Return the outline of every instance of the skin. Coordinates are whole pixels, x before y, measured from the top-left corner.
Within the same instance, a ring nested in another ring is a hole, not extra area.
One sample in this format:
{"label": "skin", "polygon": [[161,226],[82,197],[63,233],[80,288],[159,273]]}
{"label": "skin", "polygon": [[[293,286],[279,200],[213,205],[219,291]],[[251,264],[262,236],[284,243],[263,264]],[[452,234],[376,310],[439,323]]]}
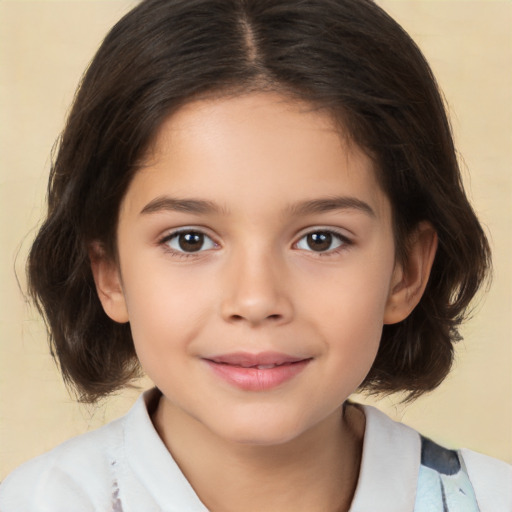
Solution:
{"label": "skin", "polygon": [[[142,169],[136,174],[121,205],[118,229],[118,265],[102,256],[101,250],[93,248],[93,269],[99,296],[108,315],[117,322],[130,322],[140,364],[163,394],[153,417],[155,427],[203,502],[211,511],[327,511],[348,510],[356,487],[364,432],[364,414],[351,405],[343,412],[343,403],[365,378],[376,356],[383,325],[403,320],[418,302],[425,287],[436,248],[436,236],[430,225],[422,224],[411,241],[408,262],[396,263],[390,203],[377,181],[373,162],[344,135],[328,114],[274,93],[254,93],[243,96],[198,101],[187,104],[163,124]],[[204,359],[240,351],[251,353],[273,351],[309,360],[302,371],[287,381],[266,391],[242,390],[215,374]],[[206,234],[200,251],[183,252],[176,229]],[[305,235],[332,232],[330,246],[315,251]],[[195,200],[207,202],[193,205],[176,201]]]}

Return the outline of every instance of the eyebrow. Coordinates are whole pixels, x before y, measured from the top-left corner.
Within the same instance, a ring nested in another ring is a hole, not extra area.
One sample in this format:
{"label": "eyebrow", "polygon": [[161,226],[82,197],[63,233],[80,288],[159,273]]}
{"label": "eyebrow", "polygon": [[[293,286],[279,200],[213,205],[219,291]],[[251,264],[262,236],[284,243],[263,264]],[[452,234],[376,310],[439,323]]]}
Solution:
{"label": "eyebrow", "polygon": [[369,204],[357,198],[348,196],[334,196],[332,197],[321,198],[302,202],[293,205],[289,208],[290,212],[295,215],[304,215],[322,213],[338,210],[354,210],[359,211],[368,215],[371,217],[376,217],[376,214]]}
{"label": "eyebrow", "polygon": [[140,214],[148,214],[166,211],[172,211],[198,214],[219,213],[221,209],[214,203],[210,201],[194,199],[184,199],[174,198],[167,196],[160,196],[151,201],[141,210]]}
{"label": "eyebrow", "polygon": [[[288,209],[289,213],[293,215],[306,215],[322,213],[338,210],[354,210],[362,212],[372,217],[376,217],[375,212],[368,203],[354,197],[344,196],[336,196],[332,197],[322,198],[300,202],[292,205]],[[204,214],[219,213],[224,210],[212,201],[193,199],[181,199],[168,196],[161,196],[152,200],[141,210],[141,214],[148,214],[168,211],[189,213],[196,214]]]}

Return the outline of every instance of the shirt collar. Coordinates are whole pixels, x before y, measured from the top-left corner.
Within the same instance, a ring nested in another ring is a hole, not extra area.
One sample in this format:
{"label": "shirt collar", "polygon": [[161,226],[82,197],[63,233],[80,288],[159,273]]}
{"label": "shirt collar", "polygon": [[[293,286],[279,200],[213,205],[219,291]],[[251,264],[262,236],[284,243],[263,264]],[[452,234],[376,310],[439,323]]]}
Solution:
{"label": "shirt collar", "polygon": [[167,512],[209,512],[203,504],[182,472],[159,436],[151,420],[148,410],[158,400],[161,395],[160,391],[155,388],[144,393],[135,404],[126,417],[125,428],[125,442],[126,456],[131,469],[161,509]]}
{"label": "shirt collar", "polygon": [[414,509],[421,454],[421,441],[418,433],[405,425],[393,421],[376,408],[369,406],[362,406],[366,419],[366,424],[360,473],[353,501],[349,512],[367,512],[375,509],[378,503],[378,512],[410,512]]}

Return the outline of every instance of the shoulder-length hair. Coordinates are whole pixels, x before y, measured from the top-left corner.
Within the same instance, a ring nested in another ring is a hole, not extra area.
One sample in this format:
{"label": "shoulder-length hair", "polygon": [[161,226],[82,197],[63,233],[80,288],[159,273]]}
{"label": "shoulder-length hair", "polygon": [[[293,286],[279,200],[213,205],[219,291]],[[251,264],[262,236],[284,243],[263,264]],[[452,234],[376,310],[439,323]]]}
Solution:
{"label": "shoulder-length hair", "polygon": [[49,180],[47,217],[34,242],[28,261],[29,290],[47,322],[51,347],[66,381],[76,389],[81,400],[92,401],[124,386],[139,373],[129,325],[115,323],[105,315],[96,292],[88,254],[92,241],[99,241],[113,260],[116,256],[116,229],[120,203],[140,161],[164,119],[190,99],[210,94],[240,94],[256,90],[277,90],[327,110],[338,118],[351,139],[373,158],[382,187],[391,201],[398,258],[407,258],[407,237],[420,221],[429,221],[438,233],[439,245],[428,286],[417,308],[400,324],[384,326],[379,352],[362,388],[374,392],[404,391],[412,397],[436,387],[448,373],[453,359],[453,344],[459,337],[457,329],[491,262],[486,237],[465,195],[445,109],[435,79],[420,50],[402,28],[371,0],[145,0],[118,22],[105,39],[84,76],[59,144]]}

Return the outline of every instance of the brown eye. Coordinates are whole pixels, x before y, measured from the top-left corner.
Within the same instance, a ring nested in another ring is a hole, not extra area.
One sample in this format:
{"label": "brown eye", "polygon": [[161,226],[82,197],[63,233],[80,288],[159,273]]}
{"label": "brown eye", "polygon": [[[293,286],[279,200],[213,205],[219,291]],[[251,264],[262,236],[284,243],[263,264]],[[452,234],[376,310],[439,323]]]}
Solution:
{"label": "brown eye", "polygon": [[307,243],[308,247],[312,249],[313,251],[317,251],[322,252],[330,249],[332,242],[332,234],[327,232],[320,232],[318,233],[312,233],[307,236]]}
{"label": "brown eye", "polygon": [[204,243],[204,235],[201,233],[196,233],[192,232],[190,233],[180,234],[177,236],[180,249],[186,252],[194,252],[199,251],[202,247]]}
{"label": "brown eye", "polygon": [[216,245],[210,237],[201,232],[195,231],[182,231],[174,234],[167,238],[164,242],[166,244],[172,249],[177,252],[186,253],[192,253],[214,248]]}
{"label": "brown eye", "polygon": [[303,250],[317,252],[325,252],[332,251],[343,245],[347,245],[351,243],[344,237],[337,233],[329,231],[317,231],[315,232],[311,232],[301,238],[297,244],[297,248]]}

